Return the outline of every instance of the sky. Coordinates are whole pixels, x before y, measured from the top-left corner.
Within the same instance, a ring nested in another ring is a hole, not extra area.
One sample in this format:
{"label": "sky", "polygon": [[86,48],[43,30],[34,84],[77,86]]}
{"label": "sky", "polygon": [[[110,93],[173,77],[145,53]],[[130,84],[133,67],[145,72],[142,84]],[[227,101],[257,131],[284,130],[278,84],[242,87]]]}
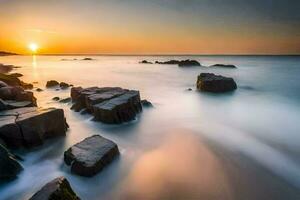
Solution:
{"label": "sky", "polygon": [[29,54],[28,45],[35,42],[39,47],[38,53],[51,54],[189,54],[300,54],[300,0],[294,0],[58,0],[0,0],[0,50]]}

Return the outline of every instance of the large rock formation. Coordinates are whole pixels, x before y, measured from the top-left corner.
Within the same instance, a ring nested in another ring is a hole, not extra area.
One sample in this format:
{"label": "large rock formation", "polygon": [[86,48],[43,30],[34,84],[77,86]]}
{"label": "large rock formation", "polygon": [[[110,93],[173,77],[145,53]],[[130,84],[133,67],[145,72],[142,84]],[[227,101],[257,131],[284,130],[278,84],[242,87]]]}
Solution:
{"label": "large rock formation", "polygon": [[55,179],[48,183],[44,186],[36,193],[29,199],[31,200],[78,200],[80,199],[76,194],[71,187],[70,183],[68,181],[65,177],[59,177]]}
{"label": "large rock formation", "polygon": [[19,172],[23,169],[21,165],[15,159],[13,155],[1,144],[0,145],[0,180],[7,180],[15,178]]}
{"label": "large rock formation", "polygon": [[98,135],[94,135],[85,139],[79,143],[76,144],[67,150],[64,154],[64,160],[66,164],[71,166],[71,172],[77,174],[81,176],[92,176],[96,174],[102,170],[106,166],[114,160],[119,154],[118,146],[113,142],[109,140]]}
{"label": "large rock formation", "polygon": [[159,64],[163,64],[174,65],[178,65],[180,67],[186,67],[197,66],[201,66],[201,65],[198,61],[194,60],[189,60],[190,59],[186,60],[174,60],[159,62],[161,61],[157,61],[154,63]]}
{"label": "large rock formation", "polygon": [[88,111],[94,115],[95,119],[101,121],[105,123],[114,123],[116,124],[130,121],[134,119],[138,113],[142,111],[142,109],[139,91],[123,89],[118,87],[102,87],[104,88],[93,87],[84,89],[80,87],[75,87],[71,89],[71,96],[74,103],[72,107],[75,111],[79,111],[85,108]]}
{"label": "large rock formation", "polygon": [[5,85],[0,83],[0,99],[5,100],[9,100],[18,102],[19,101],[24,101],[31,102],[30,106],[37,106],[36,99],[33,94],[33,92],[27,91],[26,91],[20,86],[5,86]]}
{"label": "large rock formation", "polygon": [[212,73],[201,73],[198,77],[197,84],[197,88],[198,90],[210,92],[217,93],[232,91],[238,88],[235,81],[231,78],[226,77],[218,75],[216,75]]}
{"label": "large rock formation", "polygon": [[21,108],[9,110],[4,111],[0,112],[0,138],[4,140],[10,147],[16,148],[24,146],[29,148],[43,144],[45,139],[54,137],[59,136],[65,136],[67,128],[66,121],[64,115],[64,111],[61,109],[57,109],[53,108],[43,109],[35,107],[27,107],[25,108]]}

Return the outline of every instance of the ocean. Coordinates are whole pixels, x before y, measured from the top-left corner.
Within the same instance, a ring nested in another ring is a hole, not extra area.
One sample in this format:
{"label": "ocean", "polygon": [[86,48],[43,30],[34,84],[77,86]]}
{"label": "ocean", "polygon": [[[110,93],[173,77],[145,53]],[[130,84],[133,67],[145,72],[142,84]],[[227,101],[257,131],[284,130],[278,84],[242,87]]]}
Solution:
{"label": "ocean", "polygon": [[[300,61],[300,57],[296,56],[8,56],[0,58],[0,63],[21,66],[13,71],[23,74],[22,80],[29,83],[38,82],[33,86],[43,88],[43,92],[34,91],[39,107],[55,107],[64,109],[67,121],[70,127],[65,138],[49,139],[43,146],[28,150],[19,150],[15,151],[25,159],[22,163],[24,169],[14,181],[0,184],[0,199],[28,199],[46,183],[59,176],[66,176],[75,192],[83,199],[93,200],[110,199],[198,199],[300,199]],[[109,125],[93,121],[91,115],[83,115],[70,110],[71,103],[61,103],[51,100],[56,96],[63,98],[70,96],[70,90],[45,89],[46,82],[53,79],[84,87],[97,86],[116,86],[139,90],[142,98],[152,102],[155,108],[144,108],[143,112],[134,121],[120,125]],[[71,146],[89,136],[99,134],[117,143],[121,153],[120,157],[95,177],[86,178],[73,175],[63,161],[63,152]],[[196,91],[197,76],[203,72],[209,72],[234,78],[238,86],[236,91],[223,94],[213,94]],[[198,67],[181,68],[175,65],[139,64],[144,59],[151,61],[165,61],[171,59],[197,59],[204,67],[219,63],[236,65],[237,69]],[[95,59],[90,61],[79,60],[86,57]],[[79,59],[77,60],[62,61],[62,59]]]}

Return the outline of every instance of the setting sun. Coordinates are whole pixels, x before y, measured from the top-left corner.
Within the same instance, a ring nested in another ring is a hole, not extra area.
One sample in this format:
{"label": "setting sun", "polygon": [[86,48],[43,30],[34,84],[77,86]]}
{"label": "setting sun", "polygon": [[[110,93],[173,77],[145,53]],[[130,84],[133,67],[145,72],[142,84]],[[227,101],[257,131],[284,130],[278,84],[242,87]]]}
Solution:
{"label": "setting sun", "polygon": [[35,43],[31,43],[28,45],[28,49],[29,48],[31,52],[36,53],[39,48],[39,46]]}

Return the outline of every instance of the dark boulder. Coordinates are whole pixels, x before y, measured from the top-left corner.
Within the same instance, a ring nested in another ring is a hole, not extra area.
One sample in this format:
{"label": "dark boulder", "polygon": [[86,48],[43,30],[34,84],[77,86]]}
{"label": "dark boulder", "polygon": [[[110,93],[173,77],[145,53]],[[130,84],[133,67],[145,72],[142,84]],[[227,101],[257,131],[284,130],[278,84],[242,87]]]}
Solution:
{"label": "dark boulder", "polygon": [[59,177],[51,181],[45,185],[36,193],[28,200],[80,200],[80,199],[76,194],[71,187],[70,183],[68,181],[65,177]]}
{"label": "dark boulder", "polygon": [[59,97],[53,97],[52,100],[57,101],[61,100],[60,99]]}
{"label": "dark boulder", "polygon": [[38,92],[42,92],[44,90],[40,88],[37,88],[36,91]]}
{"label": "dark boulder", "polygon": [[14,66],[13,65],[9,65],[1,64],[0,62],[0,73],[7,73],[13,70]]}
{"label": "dark boulder", "polygon": [[9,152],[7,148],[4,145],[0,144],[0,180],[9,180],[17,177],[18,173],[23,169],[22,167],[15,158],[15,156]]}
{"label": "dark boulder", "polygon": [[178,65],[180,67],[188,67],[197,66],[201,66],[201,65],[198,61],[194,60],[183,60],[179,62]]}
{"label": "dark boulder", "polygon": [[87,57],[82,59],[84,61],[90,61],[95,59]]}
{"label": "dark boulder", "polygon": [[29,91],[25,91],[21,86],[7,86],[5,87],[1,87],[0,90],[0,98],[4,100],[22,101],[30,101],[32,104],[32,106],[37,106],[36,99],[33,94],[33,93]]}
{"label": "dark boulder", "polygon": [[71,98],[69,97],[59,100],[60,103],[67,103],[71,102]]}
{"label": "dark boulder", "polygon": [[19,73],[11,73],[10,76],[17,77],[18,78],[23,76],[23,74]]}
{"label": "dark boulder", "polygon": [[58,86],[59,84],[59,82],[55,80],[49,80],[51,81],[47,81],[46,86],[47,88],[54,87]]}
{"label": "dark boulder", "polygon": [[154,64],[152,62],[145,60],[144,60],[139,63],[141,64]]}
{"label": "dark boulder", "polygon": [[237,89],[237,85],[235,81],[231,78],[226,77],[218,75],[216,75],[212,73],[202,73],[198,76],[197,85],[197,89],[203,91],[211,92],[215,93],[219,93],[231,91]]}
{"label": "dark boulder", "polygon": [[57,109],[53,108],[43,109],[35,107],[27,107],[25,108],[21,108],[9,110],[4,111],[0,112],[0,138],[4,140],[8,146],[15,148],[24,146],[29,148],[43,144],[44,140],[50,138],[61,136],[65,136],[67,128],[66,122],[63,109]]}
{"label": "dark boulder", "polygon": [[147,108],[153,107],[152,103],[149,101],[145,99],[140,101],[142,102],[141,103],[143,107],[149,107]]}
{"label": "dark boulder", "polygon": [[238,68],[234,65],[228,64],[216,64],[209,67],[214,67],[227,68]]}
{"label": "dark boulder", "polygon": [[64,82],[60,82],[59,84],[60,88],[65,89],[70,87],[70,85],[69,84]]}
{"label": "dark boulder", "polygon": [[93,176],[98,173],[106,166],[112,162],[119,154],[118,146],[113,142],[109,140],[98,135],[93,136],[89,137],[69,148],[64,154],[64,160],[67,165],[71,166],[71,172],[81,176],[89,176],[87,177]]}

